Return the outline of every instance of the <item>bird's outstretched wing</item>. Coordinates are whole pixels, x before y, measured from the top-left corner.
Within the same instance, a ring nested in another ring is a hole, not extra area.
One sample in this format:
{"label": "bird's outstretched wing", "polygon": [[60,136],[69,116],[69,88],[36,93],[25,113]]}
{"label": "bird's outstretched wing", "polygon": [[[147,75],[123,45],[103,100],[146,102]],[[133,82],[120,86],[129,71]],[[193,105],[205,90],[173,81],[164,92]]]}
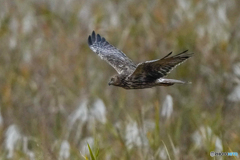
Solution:
{"label": "bird's outstretched wing", "polygon": [[172,57],[168,57],[172,54],[172,52],[167,55],[161,59],[154,60],[152,61],[148,61],[138,64],[136,70],[128,77],[135,78],[140,78],[140,76],[142,80],[155,80],[162,77],[166,76],[172,69],[183,62],[189,58],[194,54],[192,53],[187,53],[188,50],[185,51]]}
{"label": "bird's outstretched wing", "polygon": [[96,37],[94,30],[92,33],[92,35],[89,35],[88,40],[88,44],[91,50],[98,54],[98,56],[99,56],[110,64],[118,73],[119,74],[131,74],[136,69],[136,65],[132,62],[132,60],[127,57],[124,53],[112,45],[107,42],[104,37],[101,37],[98,33]]}

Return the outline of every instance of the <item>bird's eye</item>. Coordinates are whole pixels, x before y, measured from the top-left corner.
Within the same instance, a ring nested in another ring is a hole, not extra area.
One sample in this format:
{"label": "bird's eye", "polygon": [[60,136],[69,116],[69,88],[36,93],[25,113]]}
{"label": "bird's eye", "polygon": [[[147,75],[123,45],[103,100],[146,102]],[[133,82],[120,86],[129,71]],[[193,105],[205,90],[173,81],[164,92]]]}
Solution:
{"label": "bird's eye", "polygon": [[114,81],[114,78],[111,78],[111,81]]}

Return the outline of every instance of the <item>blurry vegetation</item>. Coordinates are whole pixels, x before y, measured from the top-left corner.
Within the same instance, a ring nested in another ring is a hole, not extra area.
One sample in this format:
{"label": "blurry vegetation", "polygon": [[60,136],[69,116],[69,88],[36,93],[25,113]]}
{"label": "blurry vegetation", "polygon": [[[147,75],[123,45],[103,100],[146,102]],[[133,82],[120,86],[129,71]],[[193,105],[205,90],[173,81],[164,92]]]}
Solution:
{"label": "blurry vegetation", "polygon": [[[0,159],[43,159],[47,160],[58,159],[85,159],[84,157],[103,159],[135,160],[156,159],[211,159],[210,151],[236,152],[240,153],[240,29],[240,1],[212,0],[193,1],[181,0],[167,1],[161,0],[149,1],[117,0],[111,1],[105,0],[101,1],[91,0],[87,1],[79,0],[54,0],[44,1],[32,0],[16,1],[0,0],[0,128]],[[98,57],[88,48],[87,38],[93,29],[102,35],[112,44],[116,46],[137,63],[142,61],[160,58],[172,51],[176,54],[187,49],[195,53],[193,57],[172,72],[168,77],[173,78],[192,81],[192,85],[179,85],[141,90],[127,90],[107,85],[110,76],[117,73],[109,65]],[[93,154],[88,154],[91,149]]]}

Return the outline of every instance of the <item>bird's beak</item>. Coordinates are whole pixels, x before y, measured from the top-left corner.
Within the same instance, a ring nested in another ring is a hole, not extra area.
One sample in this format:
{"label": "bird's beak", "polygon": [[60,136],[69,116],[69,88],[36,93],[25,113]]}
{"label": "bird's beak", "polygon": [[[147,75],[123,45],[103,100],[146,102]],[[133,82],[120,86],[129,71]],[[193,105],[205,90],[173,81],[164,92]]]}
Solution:
{"label": "bird's beak", "polygon": [[108,83],[109,87],[112,83],[110,82]]}

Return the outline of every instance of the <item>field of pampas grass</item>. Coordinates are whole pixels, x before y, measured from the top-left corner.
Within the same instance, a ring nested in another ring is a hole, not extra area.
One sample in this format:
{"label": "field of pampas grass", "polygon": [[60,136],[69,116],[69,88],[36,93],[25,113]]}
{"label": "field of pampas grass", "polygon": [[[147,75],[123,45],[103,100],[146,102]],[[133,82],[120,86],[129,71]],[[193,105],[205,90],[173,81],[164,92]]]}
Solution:
{"label": "field of pampas grass", "polygon": [[[99,159],[110,160],[174,160],[213,159],[210,155],[210,151],[221,152],[236,152],[240,154],[240,30],[240,0],[210,0],[194,1],[180,0],[167,1],[161,0],[150,1],[88,0],[53,0],[45,1],[32,0],[16,1],[0,0],[0,159],[59,160]],[[87,39],[93,30],[105,37],[109,42],[121,50],[136,63],[160,58],[172,51],[174,55],[187,49],[195,55],[171,72],[167,77],[183,80],[191,81],[192,85],[178,85],[140,90],[126,90],[108,85],[109,78],[116,73],[114,69],[92,52],[87,45]],[[217,157],[227,159],[239,159],[239,156],[227,157]]]}

